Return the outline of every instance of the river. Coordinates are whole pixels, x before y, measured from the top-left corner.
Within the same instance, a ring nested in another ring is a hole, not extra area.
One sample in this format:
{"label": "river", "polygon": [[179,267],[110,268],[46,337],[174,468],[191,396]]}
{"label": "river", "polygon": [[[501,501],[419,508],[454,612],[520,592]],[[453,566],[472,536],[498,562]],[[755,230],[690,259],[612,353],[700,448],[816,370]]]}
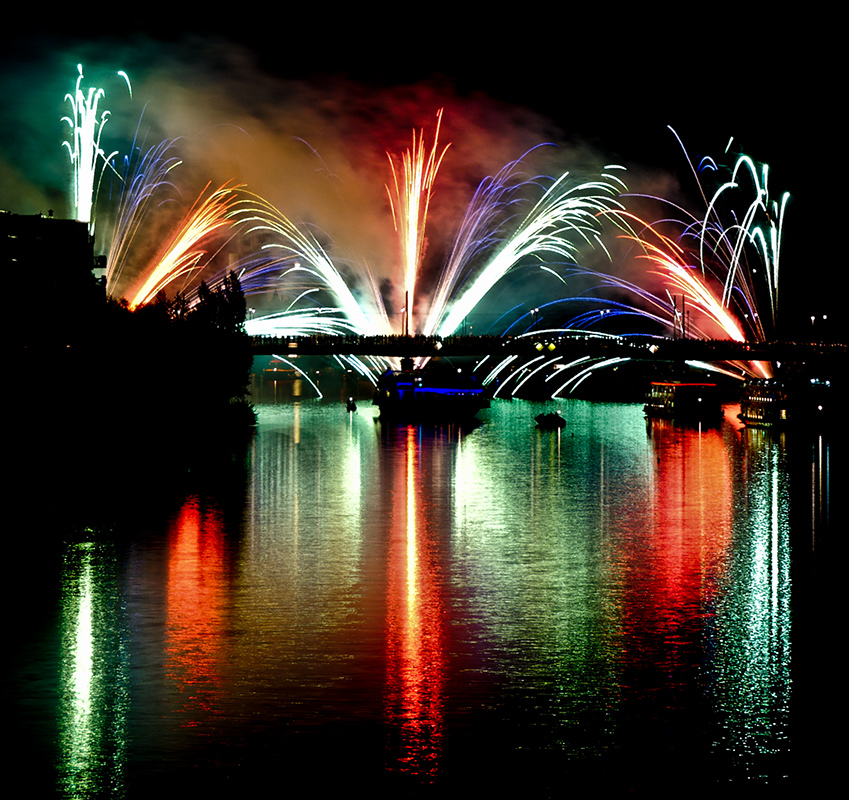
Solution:
{"label": "river", "polygon": [[[826,708],[842,694],[829,683],[836,615],[827,598],[837,529],[833,465],[846,454],[823,436],[742,429],[730,405],[721,426],[702,430],[645,419],[639,405],[565,401],[544,403],[495,401],[474,428],[383,426],[368,403],[349,414],[341,404],[305,400],[259,406],[259,427],[249,445],[214,469],[200,470],[183,488],[163,490],[152,470],[146,486],[87,522],[58,513],[47,485],[29,498],[13,534],[24,541],[6,566],[11,649],[5,686],[12,782],[25,779],[31,797],[143,797],[186,790],[197,796],[281,796],[296,790],[323,797],[367,787],[371,796],[439,795],[562,796],[580,780],[603,790],[710,793],[813,786],[831,770]],[[561,432],[535,429],[535,414],[559,408],[568,422]]]}

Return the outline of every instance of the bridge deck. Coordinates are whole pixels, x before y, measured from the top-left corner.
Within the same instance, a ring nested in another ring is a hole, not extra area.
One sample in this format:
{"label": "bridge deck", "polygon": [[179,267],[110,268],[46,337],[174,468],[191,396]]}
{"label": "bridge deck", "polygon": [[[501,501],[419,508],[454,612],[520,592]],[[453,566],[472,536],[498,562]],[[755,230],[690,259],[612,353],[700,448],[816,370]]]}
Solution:
{"label": "bridge deck", "polygon": [[252,349],[255,355],[342,355],[399,357],[482,357],[488,355],[507,355],[547,351],[568,358],[586,355],[630,358],[644,360],[758,361],[812,362],[830,364],[846,359],[847,346],[842,344],[804,343],[780,341],[757,343],[742,343],[729,340],[668,339],[656,337],[612,337],[571,335],[560,336],[550,334],[531,337],[466,336],[446,338],[418,336],[391,336],[369,337],[342,336],[252,337]]}

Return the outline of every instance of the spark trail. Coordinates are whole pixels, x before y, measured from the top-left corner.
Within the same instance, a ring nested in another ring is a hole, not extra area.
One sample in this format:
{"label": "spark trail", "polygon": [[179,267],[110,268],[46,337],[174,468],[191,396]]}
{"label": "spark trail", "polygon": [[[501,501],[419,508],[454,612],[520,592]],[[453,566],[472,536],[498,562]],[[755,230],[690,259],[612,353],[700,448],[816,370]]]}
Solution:
{"label": "spark trail", "polygon": [[[722,302],[723,306],[730,305],[734,295],[738,293],[745,307],[745,314],[751,316],[755,332],[762,341],[766,336],[760,315],[753,270],[748,268],[745,258],[747,245],[754,245],[766,278],[764,285],[767,292],[767,305],[772,329],[777,321],[780,250],[785,211],[791,195],[785,191],[779,201],[770,201],[768,190],[768,165],[757,165],[749,156],[741,155],[735,164],[731,178],[718,189],[711,200],[701,228],[700,242],[700,260],[704,274],[708,253],[719,255],[725,269]],[[754,196],[744,210],[740,220],[724,228],[716,208],[725,195],[741,188],[740,172],[748,172],[754,189]]]}
{"label": "spark trail", "polygon": [[[732,339],[763,341],[775,334],[777,322],[780,251],[785,212],[790,195],[785,192],[779,201],[770,200],[768,188],[768,166],[758,164],[747,155],[738,155],[729,176],[706,202],[706,212],[700,216],[684,212],[684,218],[673,222],[681,230],[673,245],[672,239],[664,237],[666,255],[650,244],[645,249],[660,271],[668,273],[670,286],[680,290]],[[707,198],[698,173],[676,133],[672,131],[681,146],[703,198]],[[702,159],[701,171],[720,172],[713,159]],[[747,196],[743,179],[748,174],[752,194]],[[742,194],[744,202],[741,209],[734,203]],[[712,289],[714,285],[722,286],[721,293]]]}
{"label": "spark trail", "polygon": [[[654,268],[648,272],[661,276],[669,287],[678,291],[686,300],[691,308],[696,307],[706,317],[711,320],[732,340],[743,342],[746,338],[737,318],[731,313],[724,302],[711,289],[698,269],[687,263],[684,249],[671,239],[658,231],[653,226],[643,223],[643,231],[640,236],[624,236],[638,244],[644,252],[636,258],[647,259]],[[649,232],[655,238],[654,242],[649,237]],[[623,215],[637,221],[632,215]]]}
{"label": "spark trail", "polygon": [[[269,263],[283,267],[283,272],[277,271],[276,281],[289,277],[307,277],[316,281],[316,287],[328,290],[336,304],[335,309],[323,307],[314,312],[316,318],[310,327],[313,331],[338,332],[342,331],[364,335],[389,334],[391,328],[382,298],[371,274],[365,274],[367,300],[358,300],[329,255],[313,233],[299,227],[272,205],[258,195],[250,195],[250,201],[239,214],[240,223],[246,226],[245,235],[261,232],[274,235],[277,240],[262,246],[269,253],[280,252],[280,257],[259,262],[254,268],[269,273]],[[285,335],[284,331],[292,331],[311,313],[302,311],[290,315],[291,307],[281,315],[270,315],[271,319],[260,318],[251,326],[255,331],[264,328],[268,332],[268,323],[274,321],[271,330],[276,330],[278,335]],[[284,328],[277,327],[282,323]]]}
{"label": "spark trail", "polygon": [[387,185],[395,229],[399,233],[405,297],[405,334],[414,328],[411,319],[413,308],[411,303],[415,297],[416,282],[424,251],[425,232],[428,212],[434,180],[449,144],[439,152],[438,140],[443,110],[438,111],[433,144],[429,154],[426,149],[423,129],[417,137],[414,131],[412,147],[398,159],[387,153],[393,177],[392,189]]}
{"label": "spark trail", "polygon": [[149,218],[149,213],[156,197],[164,187],[169,187],[176,190],[176,186],[167,180],[170,172],[182,162],[172,154],[173,140],[165,140],[147,151],[138,161],[132,169],[128,163],[107,258],[106,285],[108,294],[114,294],[119,283],[125,266],[134,246],[138,244],[136,237]]}
{"label": "spark trail", "polygon": [[[99,114],[98,106],[105,94],[104,89],[92,87],[85,92],[81,87],[84,76],[82,64],[78,64],[78,75],[73,93],[66,94],[65,99],[71,105],[71,116],[62,117],[62,122],[67,123],[71,131],[71,141],[62,142],[67,149],[73,172],[73,190],[75,218],[89,225],[90,234],[94,232],[94,209],[97,193],[97,186],[103,168],[116,155],[116,151],[107,156],[101,146],[101,138],[104,127],[110,115],[108,109]],[[126,81],[131,95],[131,87],[126,73],[119,72]]]}
{"label": "spark trail", "polygon": [[[565,275],[578,274],[592,278],[595,293],[610,289],[623,291],[633,296],[633,304],[597,298],[596,307],[568,320],[565,327],[588,327],[609,322],[625,314],[643,318],[663,325],[674,335],[694,335],[700,338],[724,337],[737,341],[764,341],[775,334],[777,322],[778,282],[781,238],[789,195],[785,192],[778,201],[770,200],[768,189],[768,168],[745,155],[738,156],[727,180],[722,181],[712,196],[704,188],[699,174],[685,150],[686,158],[706,207],[703,215],[694,214],[660,197],[648,198],[673,208],[681,216],[648,223],[627,210],[613,212],[624,233],[619,237],[638,245],[636,259],[648,262],[647,281],[630,282],[614,274],[596,273],[573,266],[560,271]],[[766,377],[772,374],[770,365],[759,362],[740,366],[747,373]],[[717,174],[720,169],[712,159],[702,159],[701,170]],[[660,277],[663,287],[660,293],[649,288],[655,283],[650,276]],[[688,312],[687,330],[675,297]],[[564,298],[555,302],[588,301],[584,298]],[[734,203],[741,195],[745,199],[741,210]],[[746,183],[750,184],[752,194],[746,195]]]}
{"label": "spark trail", "polygon": [[[521,222],[516,231],[509,235],[489,258],[484,267],[464,293],[454,301],[450,309],[437,327],[437,334],[443,336],[451,335],[491,289],[510,270],[522,261],[534,257],[545,263],[546,258],[575,259],[583,245],[602,246],[601,237],[601,216],[622,207],[616,198],[625,187],[624,183],[610,172],[602,174],[603,180],[575,183],[568,172],[556,179]],[[622,167],[607,167],[608,171]]]}
{"label": "spark trail", "polygon": [[[481,182],[465,214],[430,305],[409,292],[415,289],[415,273],[421,269],[421,244],[436,171],[448,147],[440,149],[436,141],[428,151],[422,134],[414,136],[414,147],[403,156],[404,192],[398,169],[392,166],[397,190],[392,209],[405,258],[395,285],[403,286],[409,312],[405,314],[401,332],[451,336],[493,287],[513,268],[531,258],[543,263],[552,258],[576,257],[585,245],[600,246],[604,214],[622,209],[617,199],[625,185],[611,167],[597,180],[580,182],[567,172],[555,180],[537,176],[530,180],[519,178],[520,158]],[[265,247],[281,250],[277,279],[303,277],[306,272],[333,298],[333,306],[319,305],[312,311],[291,309],[252,320],[247,327],[251,333],[295,334],[310,312],[316,317],[309,330],[319,328],[329,332],[349,331],[365,335],[382,335],[393,331],[380,290],[368,270],[358,272],[356,296],[336,264],[312,231],[299,227],[267,202],[255,197],[249,232],[262,231],[273,233],[279,241]],[[523,215],[520,209],[529,202],[521,195],[548,182],[541,198]],[[247,270],[246,281],[254,286],[256,274],[272,275],[268,262],[255,264]],[[421,312],[413,329],[409,320],[413,306]]]}
{"label": "spark trail", "polygon": [[469,205],[455,239],[445,268],[440,272],[438,284],[422,332],[426,335],[433,335],[446,314],[450,303],[465,280],[472,278],[476,260],[494,249],[500,243],[499,232],[514,213],[519,213],[520,204],[519,191],[532,182],[519,178],[518,173],[522,158],[505,165],[496,175],[485,178],[478,187]]}
{"label": "spark trail", "polygon": [[208,183],[152,267],[147,278],[130,303],[131,310],[151,301],[158,293],[177,279],[204,267],[199,262],[207,252],[199,248],[200,243],[212,233],[229,229],[235,222],[239,199],[237,190],[242,187],[224,184],[204,198],[210,185]]}

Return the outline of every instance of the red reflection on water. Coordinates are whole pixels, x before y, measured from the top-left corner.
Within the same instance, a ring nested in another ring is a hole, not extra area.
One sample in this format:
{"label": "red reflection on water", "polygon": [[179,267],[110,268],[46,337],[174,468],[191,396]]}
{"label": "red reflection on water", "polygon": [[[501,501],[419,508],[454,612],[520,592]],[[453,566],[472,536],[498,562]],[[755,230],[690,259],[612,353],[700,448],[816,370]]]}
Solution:
{"label": "red reflection on water", "polygon": [[170,536],[168,562],[165,663],[166,674],[182,697],[182,711],[189,715],[183,725],[192,726],[200,724],[199,714],[212,708],[221,681],[220,668],[223,662],[222,644],[225,624],[226,574],[224,563],[223,533],[220,521],[215,516],[201,513],[196,499],[188,499],[183,507]]}
{"label": "red reflection on water", "polygon": [[[727,449],[719,429],[702,430],[679,427],[666,420],[654,420],[649,424],[654,457],[652,515],[641,530],[631,530],[632,539],[619,555],[624,565],[623,626],[624,666],[627,673],[636,677],[644,688],[667,692],[667,709],[685,708],[687,701],[681,695],[695,688],[701,679],[697,669],[702,657],[697,651],[710,635],[712,610],[727,563],[727,556],[731,543],[733,478]],[[632,682],[626,674],[626,686]]]}
{"label": "red reflection on water", "polygon": [[652,433],[656,457],[654,518],[656,535],[666,543],[663,552],[655,550],[657,575],[665,590],[662,595],[668,600],[686,601],[690,592],[702,593],[701,579],[714,572],[715,563],[723,558],[730,544],[732,516],[732,493],[733,483],[727,450],[718,429],[703,430],[675,428],[669,421],[659,420]]}
{"label": "red reflection on water", "polygon": [[386,712],[389,719],[395,721],[400,729],[399,762],[395,767],[418,776],[434,776],[437,772],[443,733],[443,695],[447,657],[442,627],[444,608],[434,532],[428,518],[427,481],[422,479],[417,438],[418,429],[411,426],[406,429],[403,447],[403,469],[397,471],[394,482],[394,505],[388,563],[386,664],[387,668]]}

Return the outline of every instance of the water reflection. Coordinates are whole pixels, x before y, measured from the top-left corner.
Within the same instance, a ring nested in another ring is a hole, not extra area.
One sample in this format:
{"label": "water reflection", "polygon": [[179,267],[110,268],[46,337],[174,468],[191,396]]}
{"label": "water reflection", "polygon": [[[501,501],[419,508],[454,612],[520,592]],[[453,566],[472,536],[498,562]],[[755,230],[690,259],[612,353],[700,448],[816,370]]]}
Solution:
{"label": "water reflection", "polygon": [[445,613],[438,539],[443,530],[433,515],[433,493],[441,477],[431,464],[426,475],[421,460],[420,430],[411,426],[397,430],[398,449],[391,465],[392,500],[387,561],[386,715],[390,723],[390,736],[398,735],[401,742],[389,744],[389,754],[398,753],[396,764],[388,765],[414,775],[433,777],[438,773],[443,731],[443,716],[446,657],[442,628]]}
{"label": "water reflection", "polygon": [[702,707],[711,691],[703,672],[710,665],[715,611],[731,545],[733,509],[730,457],[719,429],[683,429],[664,419],[646,422],[650,458],[646,462],[645,498],[631,492],[632,508],[621,518],[611,521],[610,563],[618,585],[621,707],[618,716],[624,727],[622,737],[633,759],[643,758],[650,764],[667,758],[670,743],[675,743],[676,761],[674,772],[704,764],[710,748]]}
{"label": "water reflection", "polygon": [[485,424],[470,430],[383,426],[367,413],[305,402],[264,408],[241,491],[192,494],[149,530],[77,540],[67,548],[61,579],[60,782],[67,797],[130,793],[144,777],[147,788],[162,788],[191,763],[191,786],[279,773],[301,775],[318,760],[341,783],[351,780],[432,784],[479,781],[481,763],[498,765],[489,788],[504,789],[501,778],[520,777],[534,794],[552,793],[567,774],[614,775],[623,787],[672,784],[690,774],[718,781],[776,781],[787,773],[791,746],[791,643],[796,658],[800,632],[791,629],[791,610],[798,611],[799,561],[790,562],[790,524],[811,549],[827,534],[830,518],[827,443],[807,441],[802,481],[792,482],[786,438],[731,425],[701,431],[645,421],[638,407],[573,402],[561,406],[568,425],[561,431],[538,431],[532,421],[540,406],[520,402],[493,404]]}
{"label": "water reflection", "polygon": [[820,433],[813,437],[811,447],[812,451],[811,466],[811,542],[812,548],[816,548],[818,534],[822,528],[827,530],[831,514],[829,477],[831,473],[830,464],[830,457],[831,449],[829,444]]}
{"label": "water reflection", "polygon": [[741,431],[743,453],[738,502],[740,508],[735,517],[733,548],[723,577],[722,595],[718,603],[713,662],[713,695],[722,728],[719,745],[728,753],[733,763],[751,778],[775,776],[775,770],[789,750],[791,600],[788,485],[783,437],[773,437],[758,430]]}
{"label": "water reflection", "polygon": [[111,545],[93,541],[70,543],[65,554],[62,582],[60,746],[59,783],[66,797],[120,796],[124,793],[127,756],[126,720],[129,708],[128,670],[122,602],[114,553]]}
{"label": "water reflection", "polygon": [[223,541],[223,531],[220,518],[210,509],[201,509],[197,497],[191,497],[185,503],[176,520],[168,541],[168,572],[166,596],[166,628],[164,650],[165,673],[178,697],[175,703],[182,720],[180,724],[189,727],[199,727],[205,716],[218,710],[222,679],[222,667],[227,655],[227,620],[230,597]]}
{"label": "water reflection", "polygon": [[[617,703],[615,643],[618,631],[611,574],[602,555],[610,534],[607,523],[616,506],[607,490],[612,476],[620,478],[619,467],[630,462],[635,443],[628,421],[604,431],[594,427],[593,409],[583,406],[570,410],[564,432],[535,430],[531,406],[494,406],[492,424],[470,436],[457,451],[452,484],[452,566],[463,604],[454,614],[471,651],[465,674],[487,704],[492,692],[500,696],[500,708],[488,718],[486,741],[500,751],[499,737],[522,742],[524,747],[584,756],[599,755],[610,746],[614,732],[611,714]],[[613,449],[611,437],[621,443]]]}

